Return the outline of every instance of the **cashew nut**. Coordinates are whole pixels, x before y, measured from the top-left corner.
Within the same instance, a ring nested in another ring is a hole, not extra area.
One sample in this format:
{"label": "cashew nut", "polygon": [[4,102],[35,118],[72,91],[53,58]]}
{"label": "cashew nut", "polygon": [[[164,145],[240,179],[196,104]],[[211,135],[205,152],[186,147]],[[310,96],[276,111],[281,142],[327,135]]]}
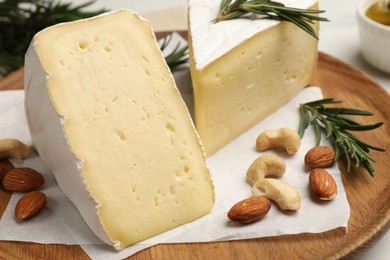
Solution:
{"label": "cashew nut", "polygon": [[301,144],[301,140],[298,134],[294,130],[287,128],[282,128],[277,130],[267,130],[259,135],[256,141],[256,148],[258,151],[262,151],[276,147],[284,147],[288,154],[295,154],[299,149]]}
{"label": "cashew nut", "polygon": [[252,188],[252,196],[261,196],[276,202],[282,210],[298,210],[301,205],[301,199],[299,194],[295,188],[283,181],[275,179],[262,179],[257,182]]}
{"label": "cashew nut", "polygon": [[29,153],[29,147],[27,146],[23,143],[18,140],[14,139],[0,139],[0,159],[12,158],[16,158],[23,159],[27,157]]}
{"label": "cashew nut", "polygon": [[275,155],[271,154],[266,154],[261,156],[260,156],[252,163],[248,169],[246,176],[246,181],[252,186],[260,180],[268,176],[276,176],[281,177],[285,172],[286,166],[283,160],[279,157]]}

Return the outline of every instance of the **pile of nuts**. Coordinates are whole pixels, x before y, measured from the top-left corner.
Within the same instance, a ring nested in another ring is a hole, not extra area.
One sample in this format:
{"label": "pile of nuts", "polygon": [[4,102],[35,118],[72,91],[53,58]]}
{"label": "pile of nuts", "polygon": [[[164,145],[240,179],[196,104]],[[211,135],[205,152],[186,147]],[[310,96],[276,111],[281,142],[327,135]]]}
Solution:
{"label": "pile of nuts", "polygon": [[[249,167],[246,174],[246,180],[252,188],[252,196],[235,204],[228,212],[228,218],[233,221],[245,224],[252,223],[261,219],[267,214],[271,206],[270,200],[274,201],[283,210],[298,210],[301,206],[301,197],[297,190],[289,184],[281,180],[267,177],[281,177],[285,172],[286,166],[283,160],[278,156],[271,154],[265,154],[258,157]],[[337,195],[337,187],[335,182],[331,175],[323,168],[332,165],[334,158],[334,152],[331,148],[324,146],[320,146],[312,149],[305,155],[305,165],[312,169],[309,176],[309,184],[311,191],[318,195],[321,200],[331,200]],[[275,130],[267,130],[260,134],[256,141],[256,150],[263,151],[277,147],[284,148],[288,155],[292,155],[296,153],[300,147],[301,143],[300,137],[294,130],[287,128],[283,128]]]}
{"label": "pile of nuts", "polygon": [[[30,168],[23,167],[21,168],[13,168],[6,172],[2,180],[2,184],[4,189],[15,192],[28,192],[17,202],[15,209],[15,215],[18,220],[25,220],[37,214],[43,208],[47,201],[47,197],[43,192],[37,191],[44,183],[44,179],[42,174]],[[23,159],[27,157],[29,153],[29,147],[15,139],[0,139],[0,159],[5,159],[14,158]]]}

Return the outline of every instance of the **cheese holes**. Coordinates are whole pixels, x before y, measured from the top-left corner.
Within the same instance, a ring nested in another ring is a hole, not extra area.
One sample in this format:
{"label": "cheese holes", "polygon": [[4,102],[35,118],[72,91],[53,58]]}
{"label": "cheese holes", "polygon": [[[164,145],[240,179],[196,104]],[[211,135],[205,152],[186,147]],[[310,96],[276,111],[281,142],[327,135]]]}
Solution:
{"label": "cheese holes", "polygon": [[253,88],[254,87],[254,83],[252,83],[245,87],[246,90],[249,90]]}
{"label": "cheese holes", "polygon": [[79,48],[83,50],[87,48],[87,42],[83,41],[82,41],[80,42],[79,43]]}
{"label": "cheese holes", "polygon": [[159,206],[159,202],[157,197],[154,197],[154,206],[157,207]]}
{"label": "cheese holes", "polygon": [[170,142],[173,147],[174,144],[174,137],[173,133],[175,132],[175,128],[172,124],[168,122],[165,127],[168,131],[168,135],[170,139]]}
{"label": "cheese holes", "polygon": [[171,123],[167,123],[166,125],[166,129],[172,132],[175,132],[175,128]]}
{"label": "cheese holes", "polygon": [[106,53],[107,52],[108,53],[112,51],[112,46],[110,45],[106,45],[104,49]]}
{"label": "cheese holes", "polygon": [[176,194],[176,190],[175,186],[170,186],[169,191],[171,195],[175,195]]}
{"label": "cheese holes", "polygon": [[167,194],[165,194],[159,190],[157,190],[157,194],[158,195],[154,196],[154,203],[155,207],[159,207],[160,205],[164,203],[164,199],[166,195]]}
{"label": "cheese holes", "polygon": [[149,64],[149,61],[147,57],[143,56],[141,57],[143,61],[147,64]]}
{"label": "cheese holes", "polygon": [[126,140],[126,138],[123,132],[119,131],[115,131],[116,135],[117,135],[121,142],[125,142]]}
{"label": "cheese holes", "polygon": [[284,41],[282,42],[287,44],[287,46],[291,46],[292,45],[291,41],[289,41],[287,37],[283,37],[282,41]]}

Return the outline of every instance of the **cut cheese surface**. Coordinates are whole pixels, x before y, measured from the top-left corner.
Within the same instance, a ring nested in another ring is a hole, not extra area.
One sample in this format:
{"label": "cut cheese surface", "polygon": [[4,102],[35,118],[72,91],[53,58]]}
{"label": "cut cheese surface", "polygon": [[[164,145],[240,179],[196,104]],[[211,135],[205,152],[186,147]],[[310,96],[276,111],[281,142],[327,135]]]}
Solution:
{"label": "cut cheese surface", "polygon": [[98,237],[120,249],[198,218],[210,212],[213,205],[214,195],[203,149],[188,113],[154,37],[150,24],[131,11],[122,10],[90,19],[62,24],[43,30],[35,36],[26,57],[26,111],[34,145],[45,162],[54,173],[58,183],[68,197],[76,206],[87,223]]}
{"label": "cut cheese surface", "polygon": [[[317,40],[296,26],[290,23],[258,19],[252,19],[244,18],[227,21],[233,30],[229,31],[225,21],[217,23],[219,27],[212,23],[210,18],[217,16],[219,8],[219,1],[211,1],[191,0],[189,5],[190,65],[194,91],[194,101],[195,123],[205,148],[207,155],[213,154],[229,142],[283,105],[309,83],[316,66],[317,56]],[[251,25],[254,29],[250,32],[241,32],[238,28],[248,28],[244,25]],[[207,57],[204,53],[208,46],[209,50],[216,49]],[[207,8],[207,15],[199,15],[200,10]],[[302,3],[307,3],[315,1],[303,1],[296,7],[303,7]],[[217,42],[208,39],[217,37],[221,36]],[[318,33],[318,23],[313,27]],[[209,30],[201,30],[205,25]],[[297,1],[285,1],[291,4]],[[316,5],[305,7],[317,8]],[[226,43],[224,48],[222,43]]]}

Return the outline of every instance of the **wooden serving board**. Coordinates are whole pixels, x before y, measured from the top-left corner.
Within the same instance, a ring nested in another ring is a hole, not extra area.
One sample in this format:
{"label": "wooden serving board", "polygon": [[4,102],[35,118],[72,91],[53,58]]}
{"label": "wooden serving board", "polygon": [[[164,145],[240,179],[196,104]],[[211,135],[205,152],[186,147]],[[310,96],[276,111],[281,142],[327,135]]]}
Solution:
{"label": "wooden serving board", "polygon": [[[299,258],[324,259],[356,256],[370,246],[390,228],[390,161],[388,152],[378,152],[372,151],[372,155],[379,161],[374,165],[376,170],[374,179],[362,169],[354,169],[351,173],[346,173],[344,160],[339,160],[339,166],[343,174],[342,179],[351,208],[351,212],[347,234],[342,228],[322,233],[310,234],[287,235],[275,237],[226,242],[157,245],[136,254],[130,259],[281,259],[292,259]],[[318,66],[312,84],[321,87],[324,96],[344,100],[343,106],[358,108],[371,111],[376,115],[369,117],[362,117],[358,119],[365,123],[386,122],[383,126],[376,130],[364,133],[356,133],[359,137],[367,142],[390,150],[390,97],[387,91],[380,86],[367,75],[353,67],[323,53],[319,53]],[[9,242],[1,241],[0,246],[1,258],[10,259],[89,259],[80,246],[49,245],[21,242]],[[0,90],[11,89],[19,89],[23,87],[23,70],[21,69],[0,82]],[[2,216],[11,194],[0,187],[0,217]],[[2,169],[12,167],[8,161],[0,161],[0,180]],[[160,37],[167,33],[158,33]]]}

